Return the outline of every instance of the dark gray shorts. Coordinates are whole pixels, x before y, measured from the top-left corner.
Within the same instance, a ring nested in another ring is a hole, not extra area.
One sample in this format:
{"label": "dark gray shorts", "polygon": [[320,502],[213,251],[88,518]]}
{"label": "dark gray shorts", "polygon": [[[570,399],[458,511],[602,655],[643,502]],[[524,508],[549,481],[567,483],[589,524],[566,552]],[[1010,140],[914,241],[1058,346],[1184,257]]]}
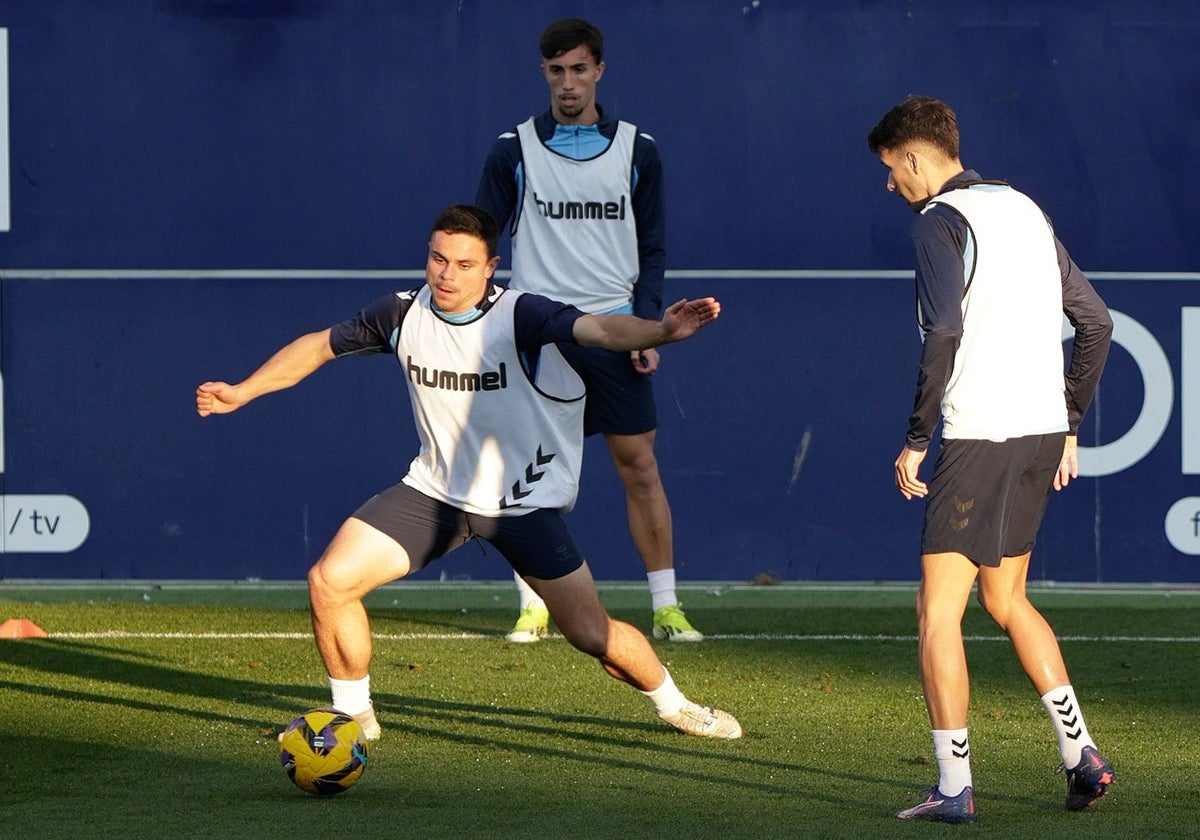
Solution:
{"label": "dark gray shorts", "polygon": [[921,551],[923,555],[950,552],[961,553],[977,565],[998,566],[1002,557],[1019,556],[1031,551],[1040,527],[1063,450],[1065,432],[1011,439],[1003,442],[980,440],[943,440],[937,459],[926,506]]}
{"label": "dark gray shorts", "polygon": [[549,581],[566,575],[581,567],[583,560],[561,516],[557,510],[536,509],[524,515],[491,517],[469,513],[430,497],[401,482],[376,495],[360,506],[353,516],[390,536],[408,552],[412,574],[474,538],[483,539],[492,544],[519,574]]}

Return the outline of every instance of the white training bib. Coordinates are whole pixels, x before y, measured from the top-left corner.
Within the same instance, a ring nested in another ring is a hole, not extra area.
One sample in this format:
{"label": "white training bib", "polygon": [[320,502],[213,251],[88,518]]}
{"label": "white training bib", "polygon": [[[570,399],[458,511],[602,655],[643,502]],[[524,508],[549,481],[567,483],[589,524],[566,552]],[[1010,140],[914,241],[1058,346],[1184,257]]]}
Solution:
{"label": "white training bib", "polygon": [[609,148],[593,159],[575,160],[556,153],[541,143],[532,118],[517,127],[523,155],[524,184],[520,220],[512,240],[512,288],[538,293],[574,305],[588,313],[604,313],[630,304],[639,272],[637,235],[631,195],[632,161],[636,127],[621,120]]}
{"label": "white training bib", "polygon": [[428,286],[418,292],[400,327],[396,352],[407,381],[421,447],[403,481],[414,489],[468,512],[489,516],[520,515],[537,508],[568,510],[575,504],[582,461],[584,385],[553,344],[543,345],[534,375],[528,374],[515,344],[514,308],[521,293],[496,287],[491,307],[480,317],[466,324],[450,324],[433,311]]}
{"label": "white training bib", "polygon": [[969,226],[962,306],[963,336],[942,401],[943,438],[999,440],[1068,430],[1061,337],[1062,310],[1062,280],[1051,228],[1041,210],[1029,197],[1006,185],[979,184],[938,195],[926,205],[946,204],[960,213]]}

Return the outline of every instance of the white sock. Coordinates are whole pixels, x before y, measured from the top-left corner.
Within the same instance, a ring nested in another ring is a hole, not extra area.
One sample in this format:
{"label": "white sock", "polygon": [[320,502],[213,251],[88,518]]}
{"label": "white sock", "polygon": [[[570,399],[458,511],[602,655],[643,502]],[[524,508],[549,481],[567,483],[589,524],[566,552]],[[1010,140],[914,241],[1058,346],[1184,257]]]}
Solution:
{"label": "white sock", "polygon": [[938,789],[945,796],[957,796],[966,787],[972,784],[971,767],[970,769],[968,729],[964,728],[952,730],[931,730],[932,738],[940,775]]}
{"label": "white sock", "polygon": [[365,711],[371,707],[370,690],[370,675],[358,680],[341,680],[330,677],[329,682],[332,698],[332,706],[345,714],[352,715]]}
{"label": "white sock", "polygon": [[1072,770],[1080,763],[1082,747],[1095,745],[1086,726],[1076,697],[1071,684],[1051,690],[1041,697],[1042,703],[1050,717],[1054,726],[1064,767]]}
{"label": "white sock", "polygon": [[530,607],[538,607],[545,608],[545,603],[521,576],[514,572],[514,580],[516,581],[519,597],[520,609],[524,610]]}
{"label": "white sock", "polygon": [[661,685],[652,691],[642,692],[654,705],[657,713],[660,717],[666,717],[677,713],[688,702],[686,698],[674,683],[670,673],[663,667],[664,679]]}
{"label": "white sock", "polygon": [[652,610],[656,611],[662,607],[679,603],[675,590],[676,582],[675,571],[673,568],[646,572],[652,600]]}

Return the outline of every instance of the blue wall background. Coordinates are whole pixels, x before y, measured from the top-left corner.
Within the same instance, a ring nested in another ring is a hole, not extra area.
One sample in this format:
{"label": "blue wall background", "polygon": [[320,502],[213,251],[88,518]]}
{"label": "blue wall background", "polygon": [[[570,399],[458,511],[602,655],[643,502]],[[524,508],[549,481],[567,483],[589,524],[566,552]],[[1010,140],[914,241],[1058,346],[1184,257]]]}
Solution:
{"label": "blue wall background", "polygon": [[[402,475],[417,446],[401,375],[387,357],[338,361],[301,386],[226,418],[197,419],[191,394],[203,379],[241,379],[290,338],[341,319],[392,288],[417,285],[429,222],[444,205],[473,198],[478,171],[495,135],[548,104],[535,43],[546,22],[576,13],[594,20],[609,38],[599,102],[657,137],[667,171],[669,298],[713,293],[723,301],[722,321],[692,342],[668,348],[656,382],[660,406],[659,458],[674,510],[680,579],[745,580],[762,571],[787,580],[902,580],[916,578],[920,505],[904,502],[892,485],[892,463],[903,441],[920,346],[913,318],[907,209],[883,189],[885,172],[866,150],[865,134],[886,109],[913,91],[944,97],[959,110],[965,164],[1013,183],[1038,200],[1111,307],[1147,329],[1168,370],[1164,380],[1118,345],[1081,443],[1098,448],[1126,437],[1147,404],[1167,402],[1167,415],[1136,459],[1107,474],[1083,478],[1054,498],[1034,560],[1034,576],[1058,581],[1200,581],[1200,538],[1185,529],[1200,498],[1194,452],[1200,452],[1200,200],[1200,5],[1182,2],[1117,3],[659,0],[655,2],[368,2],[364,0],[110,0],[104,3],[6,1],[0,11],[8,36],[11,231],[0,232],[0,373],[3,377],[3,525],[0,578],[300,579],[348,512]],[[573,527],[601,579],[639,579],[643,571],[626,531],[621,490],[600,441],[591,441]],[[467,547],[423,575],[505,579],[502,559]]]}

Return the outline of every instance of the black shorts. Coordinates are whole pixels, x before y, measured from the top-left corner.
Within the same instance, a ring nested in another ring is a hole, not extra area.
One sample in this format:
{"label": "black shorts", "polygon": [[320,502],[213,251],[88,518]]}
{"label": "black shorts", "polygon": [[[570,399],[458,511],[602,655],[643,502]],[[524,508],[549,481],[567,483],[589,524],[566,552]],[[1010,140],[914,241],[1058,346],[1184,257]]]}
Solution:
{"label": "black shorts", "polygon": [[629,352],[609,350],[563,343],[558,346],[563,355],[584,381],[587,391],[584,420],[585,435],[600,434],[639,435],[656,429],[656,411],[650,375],[638,372],[631,362]]}
{"label": "black shorts", "polygon": [[1003,442],[980,440],[944,440],[938,455],[926,505],[921,551],[923,555],[950,552],[963,554],[977,565],[998,566],[1002,557],[1020,556],[1032,550],[1040,527],[1064,447],[1065,432],[1011,439]]}
{"label": "black shorts", "polygon": [[557,510],[536,509],[524,515],[491,517],[469,513],[430,497],[401,482],[372,497],[352,515],[389,536],[405,549],[409,557],[411,574],[416,572],[473,538],[481,538],[492,544],[519,574],[549,580],[564,576],[581,567],[583,558],[567,529],[562,517]]}

